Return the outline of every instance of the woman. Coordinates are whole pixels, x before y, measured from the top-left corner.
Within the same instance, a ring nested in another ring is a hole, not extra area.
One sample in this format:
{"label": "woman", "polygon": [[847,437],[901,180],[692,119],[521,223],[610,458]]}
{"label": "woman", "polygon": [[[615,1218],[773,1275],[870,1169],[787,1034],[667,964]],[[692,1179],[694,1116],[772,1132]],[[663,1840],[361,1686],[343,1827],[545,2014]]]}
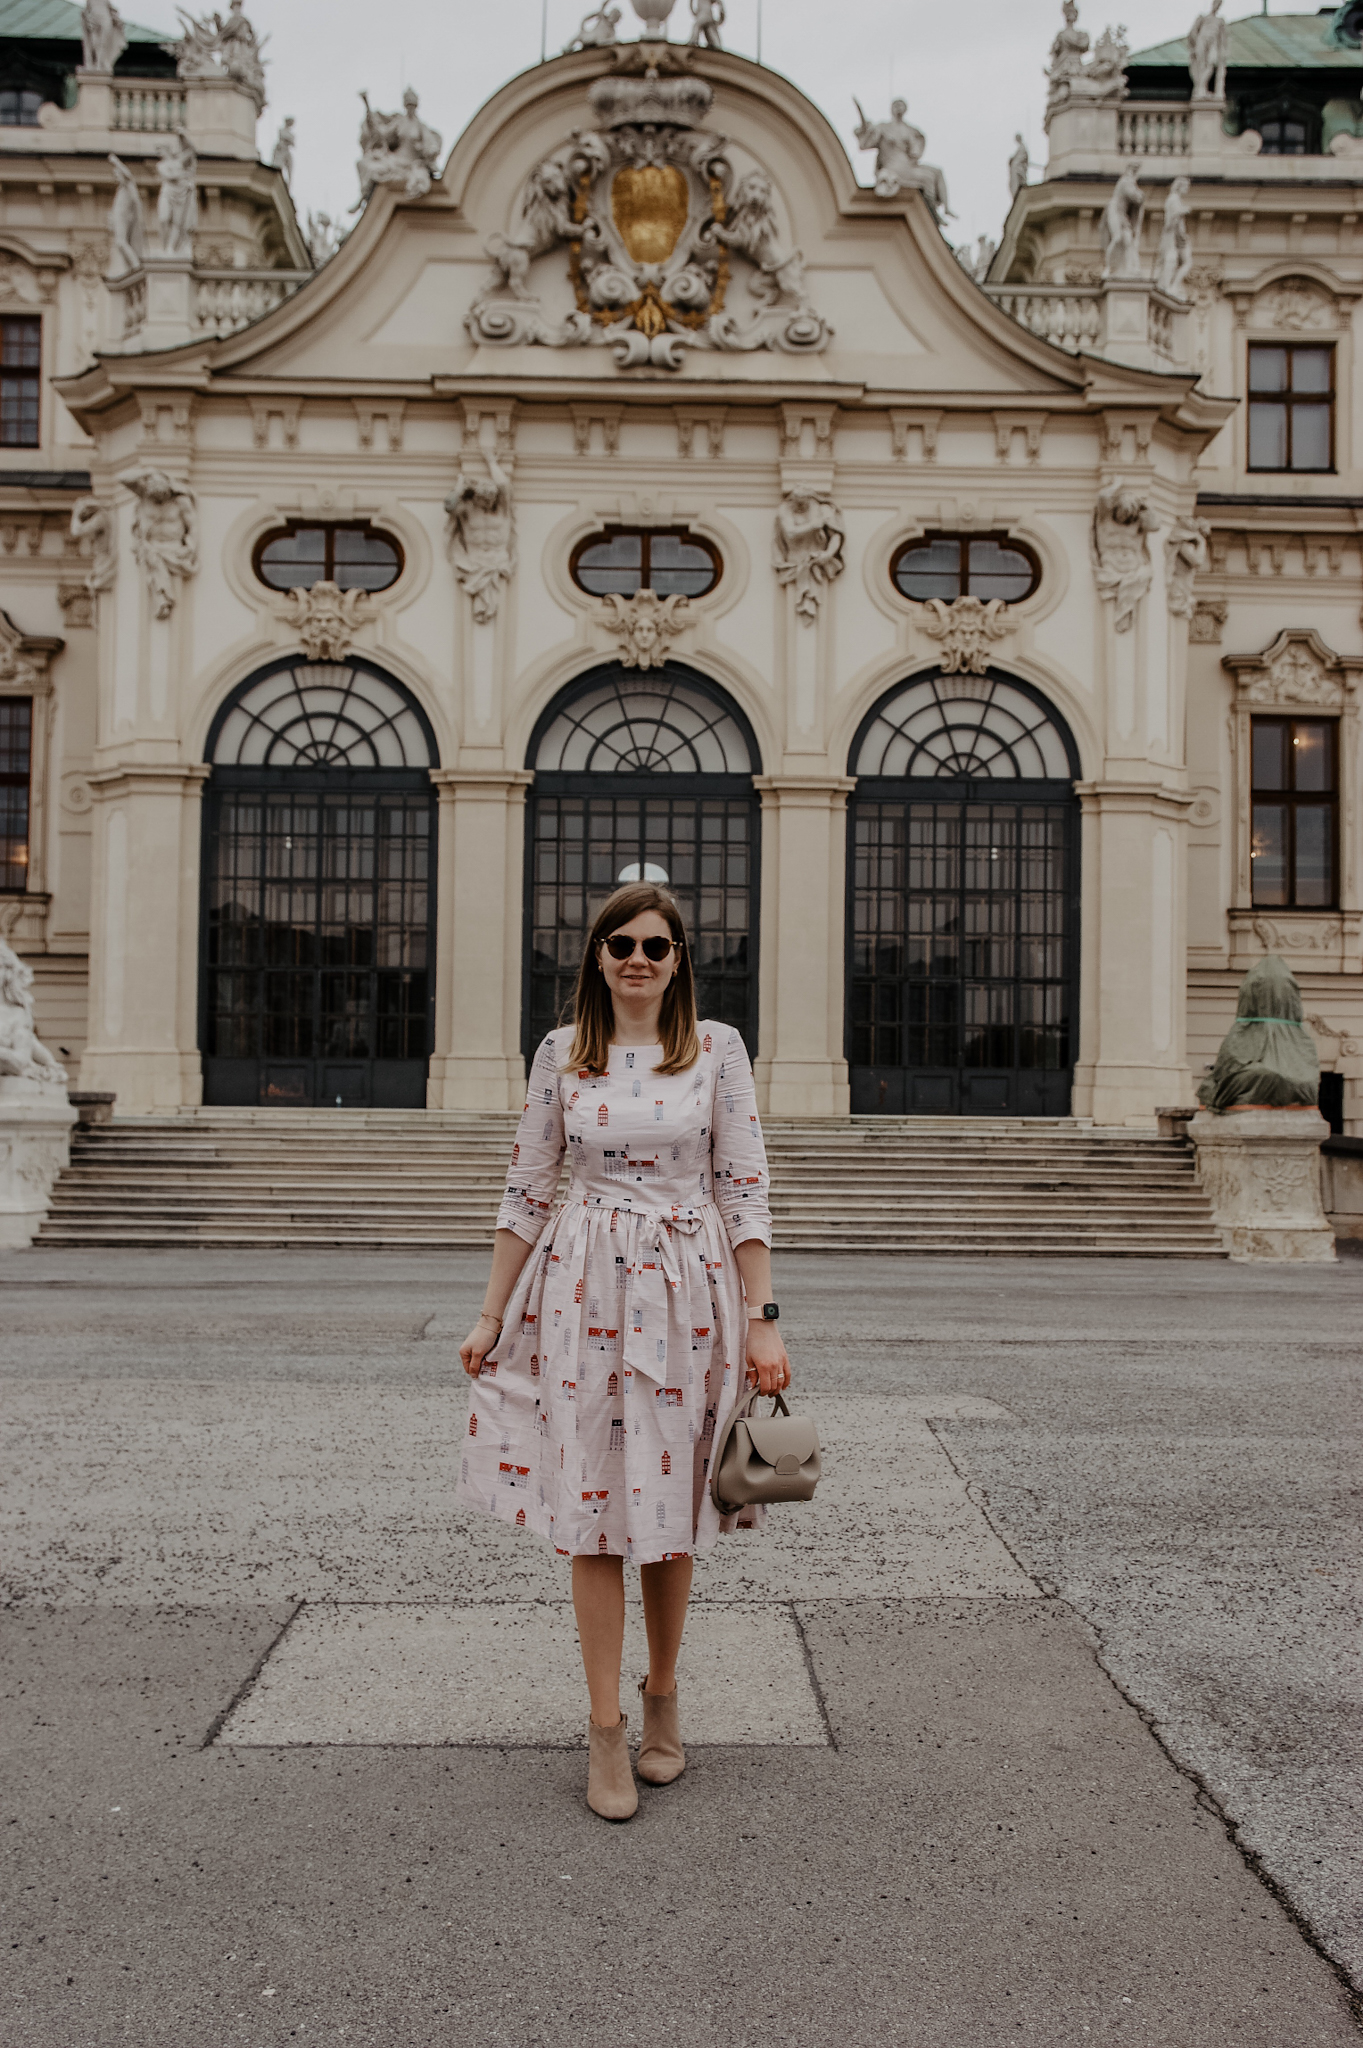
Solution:
{"label": "woman", "polygon": [[[710,1549],[721,1530],[761,1524],[761,1509],[722,1519],[707,1492],[710,1455],[746,1380],[768,1394],[789,1385],[789,1365],[772,1302],[767,1168],[749,1061],[737,1030],[696,1019],[693,975],[680,910],[665,890],[640,883],[617,890],[595,921],[579,971],[574,1026],[550,1033],[537,1051],[498,1226],[484,1310],[460,1351],[474,1383],[460,1490],[467,1503],[546,1537],[572,1562],[573,1597],[590,1700],[588,1805],[606,1819],[627,1820],[638,1806],[620,1701],[625,1559],[639,1563],[649,1654],[638,1770],[649,1783],[668,1784],[684,1770],[675,1675],[696,1556]],[[554,1205],[565,1148],[573,1174],[565,1203]]]}

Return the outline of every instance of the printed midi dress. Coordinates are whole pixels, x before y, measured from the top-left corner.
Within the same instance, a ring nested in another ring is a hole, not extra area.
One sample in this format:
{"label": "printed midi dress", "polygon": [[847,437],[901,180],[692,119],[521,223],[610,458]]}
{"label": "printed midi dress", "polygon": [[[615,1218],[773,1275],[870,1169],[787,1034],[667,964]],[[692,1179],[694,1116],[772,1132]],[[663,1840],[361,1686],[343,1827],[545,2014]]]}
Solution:
{"label": "printed midi dress", "polygon": [[[507,1306],[503,1330],[474,1384],[458,1483],[461,1501],[543,1536],[563,1555],[611,1554],[647,1563],[710,1549],[721,1530],[761,1525],[763,1509],[721,1520],[707,1489],[712,1447],[746,1381],[746,1303],[733,1248],[749,1238],[771,1243],[767,1166],[748,1055],[737,1030],[706,1021],[699,1025],[701,1058],[686,1074],[657,1074],[662,1047],[611,1047],[606,1075],[564,1069],[572,1030],[551,1032],[537,1051],[498,1223],[536,1245]],[[562,1206],[555,1200],[566,1148],[572,1179]]]}

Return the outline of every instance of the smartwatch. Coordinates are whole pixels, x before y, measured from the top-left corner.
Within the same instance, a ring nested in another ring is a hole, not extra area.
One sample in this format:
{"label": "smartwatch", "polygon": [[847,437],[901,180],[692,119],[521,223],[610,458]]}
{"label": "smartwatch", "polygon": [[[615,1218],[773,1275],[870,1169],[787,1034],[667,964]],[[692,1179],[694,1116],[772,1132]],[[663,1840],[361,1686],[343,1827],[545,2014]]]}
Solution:
{"label": "smartwatch", "polygon": [[779,1306],[774,1302],[767,1302],[758,1309],[748,1309],[748,1320],[762,1320],[772,1322],[779,1320]]}

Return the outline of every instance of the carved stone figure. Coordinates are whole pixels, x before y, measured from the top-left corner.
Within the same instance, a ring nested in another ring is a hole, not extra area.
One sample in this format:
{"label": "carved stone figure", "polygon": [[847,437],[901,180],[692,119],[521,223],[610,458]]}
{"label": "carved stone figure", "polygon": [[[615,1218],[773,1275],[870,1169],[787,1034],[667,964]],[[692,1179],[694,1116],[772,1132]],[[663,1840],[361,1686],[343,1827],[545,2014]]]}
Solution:
{"label": "carved stone figure", "polygon": [[178,583],[198,571],[197,510],[193,494],[174,483],[164,472],[152,469],[122,479],[138,501],[132,528],[133,552],[146,577],[157,620],[169,619],[176,601]]}
{"label": "carved stone figure", "polygon": [[31,1083],[43,1089],[66,1091],[67,1073],[37,1037],[34,1025],[32,989],[34,976],[31,969],[17,956],[5,940],[0,937],[0,1079],[8,1078]]}
{"label": "carved stone figure", "polygon": [[1102,216],[1100,231],[1100,243],[1103,259],[1103,279],[1140,277],[1140,241],[1146,202],[1139,183],[1139,164],[1130,164],[1122,172]]}
{"label": "carved stone figure", "polygon": [[[818,351],[826,347],[833,329],[809,303],[801,254],[781,239],[771,181],[761,170],[735,180],[724,137],[700,127],[713,102],[713,88],[673,57],[667,69],[622,66],[595,81],[588,93],[597,127],[579,130],[535,165],[521,190],[510,229],[486,243],[494,273],[464,318],[474,343],[494,346],[611,347],[618,365],[680,369],[685,349]],[[572,303],[548,313],[529,277],[535,260],[566,244]],[[723,310],[737,257],[752,265],[746,313]]]}
{"label": "carved stone figure", "polygon": [[89,557],[91,566],[84,580],[86,591],[93,595],[111,588],[116,578],[117,564],[114,524],[110,511],[95,498],[88,496],[76,501],[72,511],[70,531],[72,537]]}
{"label": "carved stone figure", "polygon": [[328,214],[322,211],[314,215],[310,210],[307,217],[306,238],[311,259],[315,267],[319,267],[330,259],[340,248],[343,236]]}
{"label": "carved stone figure", "polygon": [[621,638],[620,660],[623,667],[642,669],[662,668],[667,660],[671,641],[686,626],[690,600],[685,595],[677,594],[661,597],[652,589],[642,589],[630,597],[610,593],[602,600],[608,612],[603,622],[608,630]]}
{"label": "carved stone figure", "polygon": [[1090,48],[1090,39],[1086,32],[1078,28],[1078,0],[1062,0],[1064,25],[1054,39],[1046,74],[1054,86],[1059,82],[1081,74]]}
{"label": "carved stone figure", "polygon": [[183,79],[229,77],[254,99],[259,114],[266,102],[265,76],[262,55],[264,44],[244,14],[244,0],[231,0],[226,20],[217,12],[197,19],[178,8],[184,32],[180,42],[169,46],[177,56],[177,74]]}
{"label": "carved stone figure", "polygon": [[1210,565],[1209,537],[1212,530],[1208,521],[1192,518],[1175,521],[1165,538],[1167,603],[1170,614],[1190,619],[1195,611],[1194,584],[1197,574],[1206,572]]}
{"label": "carved stone figure", "polygon": [[787,491],[776,515],[773,561],[779,583],[793,585],[796,593],[795,611],[804,623],[816,620],[824,589],[844,571],[845,530],[841,515],[832,502],[807,487],[795,486]]}
{"label": "carved stone figure", "polygon": [[1029,181],[1030,169],[1030,159],[1028,149],[1020,132],[1015,137],[1015,150],[1009,160],[1008,175],[1010,199],[1015,199],[1020,191],[1026,187]]}
{"label": "carved stone figure", "polygon": [[340,661],[345,659],[353,645],[357,628],[370,604],[370,594],[360,589],[342,590],[333,582],[323,580],[306,589],[293,589],[286,594],[285,601],[291,615],[289,622],[309,658],[314,661]]}
{"label": "carved stone figure", "polygon": [[286,183],[291,184],[296,143],[295,117],[285,117],[278,133],[271,158],[271,166],[280,170]]}
{"label": "carved stone figure", "polygon": [[1238,996],[1236,1020],[1221,1045],[1211,1074],[1198,1090],[1198,1101],[1217,1114],[1237,1106],[1282,1108],[1297,1105],[1316,1106],[1319,1090],[1319,1058],[1314,1041],[1304,1023],[1300,987],[1283,959],[1269,954],[1243,979]]}
{"label": "carved stone figure", "polygon": [[1103,97],[1125,95],[1125,73],[1130,54],[1124,31],[1105,28],[1095,45],[1092,60],[1086,68],[1085,77],[1095,95]]}
{"label": "carved stone figure", "polygon": [[1147,536],[1158,527],[1158,517],[1146,499],[1128,485],[1115,481],[1098,493],[1091,531],[1091,547],[1099,596],[1115,605],[1115,631],[1124,632],[1131,628],[1138,603],[1148,594],[1153,574]]}
{"label": "carved stone figure", "polygon": [[1190,187],[1189,177],[1181,175],[1175,179],[1166,200],[1163,222],[1154,265],[1154,284],[1174,299],[1187,300],[1186,282],[1192,265],[1192,244],[1189,224],[1191,213],[1187,197]]}
{"label": "carved stone figure", "polygon": [[1221,13],[1222,0],[1211,0],[1210,10],[1197,16],[1189,33],[1189,70],[1192,81],[1192,100],[1224,100],[1229,52],[1229,27]]}
{"label": "carved stone figure", "polygon": [[690,0],[691,12],[694,18],[690,42],[694,46],[703,46],[717,49],[722,48],[720,30],[726,19],[725,0]]}
{"label": "carved stone figure", "polygon": [[360,157],[357,167],[362,194],[355,211],[364,205],[377,184],[401,185],[407,198],[418,199],[430,192],[437,170],[442,136],[417,118],[418,95],[410,86],[403,95],[403,112],[391,114],[373,112],[366,93],[361,93],[365,111],[360,134]]}
{"label": "carved stone figure", "polygon": [[923,621],[923,631],[941,644],[940,669],[943,674],[974,673],[984,675],[989,667],[990,646],[1013,630],[1006,603],[1000,599],[985,601],[972,595],[963,595],[949,603],[941,599],[926,600],[926,608],[932,616]]}
{"label": "carved stone figure", "polygon": [[114,169],[117,185],[110,213],[111,255],[117,267],[111,272],[116,278],[143,268],[145,248],[145,224],[142,195],[135,179],[125,164],[114,154],[108,160]]}
{"label": "carved stone figure", "polygon": [[1078,11],[1077,0],[1063,0],[1064,25],[1053,42],[1046,74],[1049,82],[1048,105],[1051,110],[1073,98],[1102,102],[1126,97],[1126,67],[1129,56],[1124,30],[1105,29],[1089,59],[1090,39],[1077,25]]}
{"label": "carved stone figure", "polygon": [[461,469],[457,483],[444,502],[450,525],[450,558],[461,586],[471,598],[474,618],[479,625],[491,622],[497,613],[503,588],[515,571],[516,555],[511,479],[492,454],[487,455],[488,477],[479,477]]}
{"label": "carved stone figure", "polygon": [[197,157],[186,135],[182,131],[167,139],[158,162],[158,175],[161,186],[157,208],[161,254],[168,257],[192,257],[194,233],[198,224]]}
{"label": "carved stone figure", "polygon": [[976,249],[972,251],[968,243],[960,245],[955,252],[958,261],[966,272],[978,283],[984,282],[999,245],[987,235],[980,235]]}
{"label": "carved stone figure", "polygon": [[86,70],[107,74],[113,72],[119,58],[127,46],[128,39],[122,18],[110,0],[87,0],[82,9],[82,65]]}
{"label": "carved stone figure", "polygon": [[920,162],[926,144],[924,134],[906,120],[907,104],[902,98],[893,101],[888,122],[870,123],[859,103],[854,99],[860,119],[856,134],[859,148],[876,151],[875,193],[887,199],[912,188],[923,192],[935,215],[950,215],[945,176],[940,168]]}
{"label": "carved stone figure", "polygon": [[584,16],[576,35],[565,47],[564,54],[586,49],[613,46],[617,41],[617,28],[622,10],[616,6],[601,6]]}

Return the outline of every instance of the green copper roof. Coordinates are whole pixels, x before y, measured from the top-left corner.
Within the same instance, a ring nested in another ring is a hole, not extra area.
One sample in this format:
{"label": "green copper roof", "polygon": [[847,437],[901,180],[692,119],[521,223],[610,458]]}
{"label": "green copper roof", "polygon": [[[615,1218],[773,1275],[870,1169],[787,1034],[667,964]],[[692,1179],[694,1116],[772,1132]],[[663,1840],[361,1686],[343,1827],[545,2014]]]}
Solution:
{"label": "green copper roof", "polygon": [[[0,0],[0,38],[11,39],[18,38],[80,42],[82,38],[81,7],[72,0]],[[173,38],[173,31],[155,31],[124,22],[129,42],[160,44]]]}
{"label": "green copper roof", "polygon": [[[1336,47],[1328,40],[1334,13],[1333,9],[1322,13],[1254,15],[1229,23],[1229,63],[1232,68],[1263,68],[1342,69],[1356,72],[1363,68],[1363,52]],[[1133,54],[1129,60],[1131,67],[1187,67],[1188,47],[1186,36]]]}

